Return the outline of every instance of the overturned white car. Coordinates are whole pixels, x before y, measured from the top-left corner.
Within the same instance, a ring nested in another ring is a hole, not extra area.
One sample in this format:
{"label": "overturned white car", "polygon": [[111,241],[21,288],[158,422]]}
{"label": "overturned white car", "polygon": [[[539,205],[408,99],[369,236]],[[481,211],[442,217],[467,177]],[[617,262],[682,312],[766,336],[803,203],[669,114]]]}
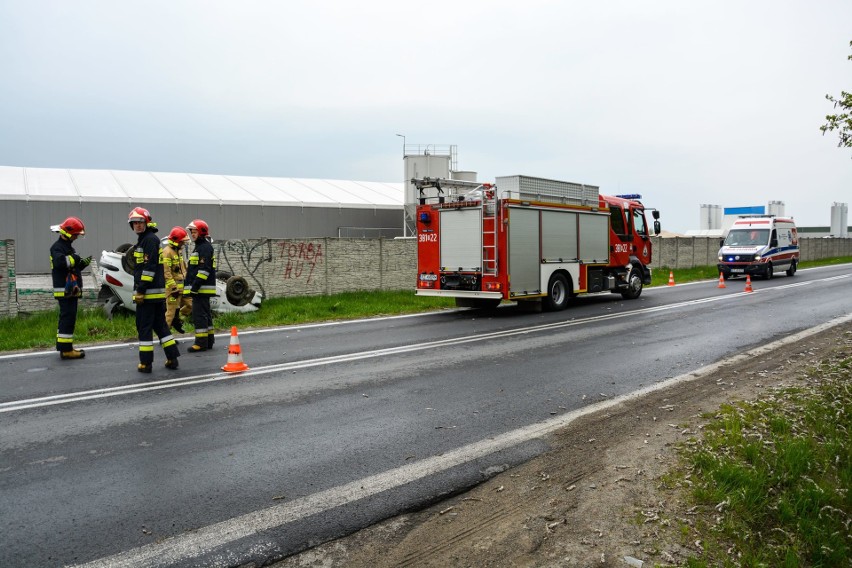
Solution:
{"label": "overturned white car", "polygon": [[[101,282],[98,299],[107,315],[110,318],[116,308],[121,307],[135,312],[136,306],[132,300],[133,284],[133,244],[122,244],[113,251],[102,251],[98,264],[98,272]],[[217,271],[217,293],[210,301],[212,311],[220,313],[231,312],[250,312],[258,309],[262,301],[262,294],[250,288],[245,278],[232,275],[225,271]]]}

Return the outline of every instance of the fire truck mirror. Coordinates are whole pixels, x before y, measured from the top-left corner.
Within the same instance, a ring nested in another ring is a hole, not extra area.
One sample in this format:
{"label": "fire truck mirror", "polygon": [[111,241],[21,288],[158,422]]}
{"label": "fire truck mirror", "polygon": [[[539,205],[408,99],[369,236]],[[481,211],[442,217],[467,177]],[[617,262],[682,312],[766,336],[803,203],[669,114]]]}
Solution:
{"label": "fire truck mirror", "polygon": [[[654,231],[655,235],[659,235],[661,232],[661,224],[659,220],[655,219],[654,224]],[[654,212],[656,217],[658,216],[658,212]]]}

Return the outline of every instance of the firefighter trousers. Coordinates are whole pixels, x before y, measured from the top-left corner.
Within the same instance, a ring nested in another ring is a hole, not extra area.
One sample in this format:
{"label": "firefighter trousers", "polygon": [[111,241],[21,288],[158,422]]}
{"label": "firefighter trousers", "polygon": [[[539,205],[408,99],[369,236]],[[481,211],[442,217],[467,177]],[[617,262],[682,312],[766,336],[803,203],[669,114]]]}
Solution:
{"label": "firefighter trousers", "polygon": [[184,295],[180,295],[178,296],[168,296],[166,300],[166,313],[165,318],[167,325],[171,326],[178,311],[179,311],[181,316],[189,316],[192,312],[192,298]]}
{"label": "firefighter trousers", "polygon": [[154,358],[154,350],[153,336],[155,332],[168,360],[176,360],[179,355],[177,344],[166,322],[164,301],[144,301],[136,306],[136,324],[139,340],[139,362],[150,366]]}
{"label": "firefighter trousers", "polygon": [[60,352],[68,352],[73,350],[73,336],[76,323],[78,307],[78,297],[71,297],[69,298],[57,298],[59,306],[59,316],[56,340],[56,350]]}
{"label": "firefighter trousers", "polygon": [[214,340],[213,333],[213,322],[212,313],[210,305],[210,297],[205,295],[198,294],[192,297],[192,314],[193,324],[195,328],[195,344],[206,349],[213,347]]}

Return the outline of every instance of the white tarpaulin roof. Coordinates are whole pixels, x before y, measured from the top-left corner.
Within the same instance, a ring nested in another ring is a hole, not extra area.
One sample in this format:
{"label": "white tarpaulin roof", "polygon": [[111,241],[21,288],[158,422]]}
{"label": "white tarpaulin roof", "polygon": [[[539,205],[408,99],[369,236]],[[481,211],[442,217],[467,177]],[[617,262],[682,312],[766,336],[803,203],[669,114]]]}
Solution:
{"label": "white tarpaulin roof", "polygon": [[338,180],[146,172],[133,171],[35,168],[0,166],[0,200],[33,201],[138,202],[191,202],[203,204],[240,205],[301,206],[394,209],[402,208],[404,201],[403,182],[393,183]]}

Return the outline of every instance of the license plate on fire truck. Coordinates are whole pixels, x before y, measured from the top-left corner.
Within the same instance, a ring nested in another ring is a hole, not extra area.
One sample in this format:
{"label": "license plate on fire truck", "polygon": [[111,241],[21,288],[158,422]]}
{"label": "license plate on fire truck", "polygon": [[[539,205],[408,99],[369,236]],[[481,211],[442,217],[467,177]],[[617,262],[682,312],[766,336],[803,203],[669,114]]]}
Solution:
{"label": "license plate on fire truck", "polygon": [[433,274],[421,274],[420,276],[420,280],[423,281],[436,281],[437,279],[437,275]]}
{"label": "license plate on fire truck", "polygon": [[744,271],[744,269],[740,268],[732,268],[731,271],[733,273],[743,273]]}

